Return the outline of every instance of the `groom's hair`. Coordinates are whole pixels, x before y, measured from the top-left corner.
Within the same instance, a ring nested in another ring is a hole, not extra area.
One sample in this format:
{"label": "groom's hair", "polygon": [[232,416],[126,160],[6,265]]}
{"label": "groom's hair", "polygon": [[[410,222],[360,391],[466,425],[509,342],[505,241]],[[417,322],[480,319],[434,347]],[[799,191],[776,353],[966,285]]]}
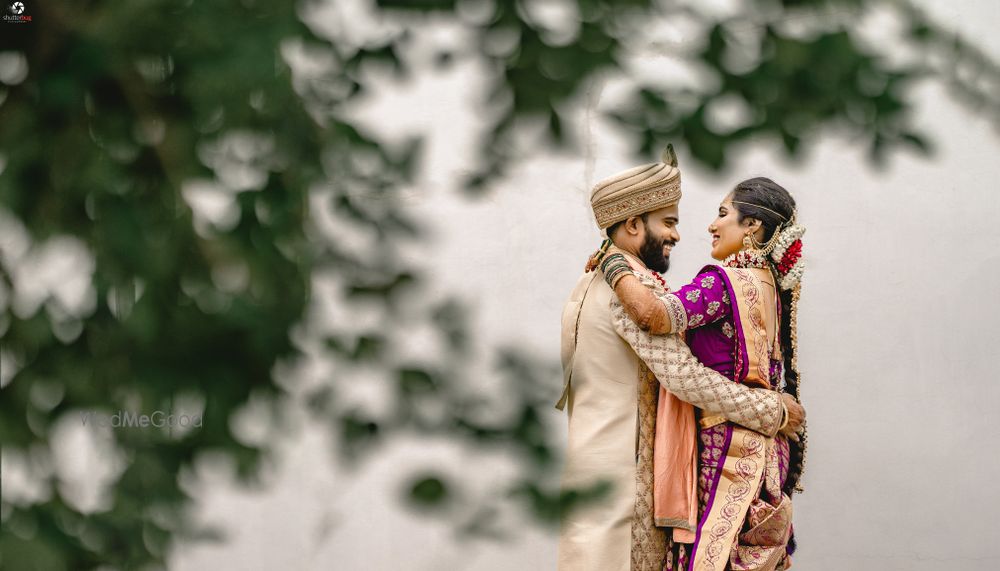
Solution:
{"label": "groom's hair", "polygon": [[[617,230],[627,219],[616,222],[610,226],[606,230],[606,235],[609,239],[613,239],[614,235]],[[640,219],[643,221],[644,225],[648,224],[648,212],[639,215]]]}

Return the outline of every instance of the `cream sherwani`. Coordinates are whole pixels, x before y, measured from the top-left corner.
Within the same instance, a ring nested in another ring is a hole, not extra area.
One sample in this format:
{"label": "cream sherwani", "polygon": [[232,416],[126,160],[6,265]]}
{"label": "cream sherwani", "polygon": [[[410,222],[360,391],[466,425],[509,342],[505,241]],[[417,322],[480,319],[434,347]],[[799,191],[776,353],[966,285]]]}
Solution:
{"label": "cream sherwani", "polygon": [[[634,551],[650,543],[649,533],[637,540],[632,521],[644,515],[651,490],[637,489],[637,459],[640,455],[639,426],[643,405],[640,398],[646,373],[650,370],[662,386],[681,399],[759,432],[774,434],[781,419],[780,395],[771,391],[753,389],[737,384],[700,364],[677,335],[649,336],[632,328],[628,333],[621,328],[623,310],[599,270],[582,275],[572,293],[562,315],[562,358],[565,388],[558,407],[568,411],[568,441],[563,488],[583,488],[605,480],[613,485],[609,494],[570,513],[561,524],[558,563],[559,571],[620,571],[655,568],[655,558],[634,558]],[[636,273],[647,283],[653,283],[649,271]],[[655,416],[655,400],[652,411],[645,411]]]}

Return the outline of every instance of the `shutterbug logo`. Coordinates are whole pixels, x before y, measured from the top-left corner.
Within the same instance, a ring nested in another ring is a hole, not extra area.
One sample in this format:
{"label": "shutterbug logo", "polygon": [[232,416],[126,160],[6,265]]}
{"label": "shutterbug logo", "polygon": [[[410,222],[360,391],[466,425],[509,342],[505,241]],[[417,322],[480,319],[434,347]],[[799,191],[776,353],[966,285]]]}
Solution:
{"label": "shutterbug logo", "polygon": [[9,23],[27,23],[32,21],[32,16],[25,13],[26,9],[25,4],[21,1],[15,1],[7,4],[6,7],[6,12],[3,17],[4,22]]}

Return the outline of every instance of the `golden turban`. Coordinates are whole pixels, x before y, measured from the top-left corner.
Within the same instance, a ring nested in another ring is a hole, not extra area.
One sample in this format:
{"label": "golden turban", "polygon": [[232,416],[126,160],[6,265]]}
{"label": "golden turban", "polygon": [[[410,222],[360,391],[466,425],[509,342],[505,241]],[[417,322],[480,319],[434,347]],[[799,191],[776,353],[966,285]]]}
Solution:
{"label": "golden turban", "polygon": [[672,145],[668,145],[660,162],[635,167],[603,180],[594,186],[591,196],[591,202],[598,226],[603,230],[615,223],[648,212],[676,204],[681,199],[680,174]]}

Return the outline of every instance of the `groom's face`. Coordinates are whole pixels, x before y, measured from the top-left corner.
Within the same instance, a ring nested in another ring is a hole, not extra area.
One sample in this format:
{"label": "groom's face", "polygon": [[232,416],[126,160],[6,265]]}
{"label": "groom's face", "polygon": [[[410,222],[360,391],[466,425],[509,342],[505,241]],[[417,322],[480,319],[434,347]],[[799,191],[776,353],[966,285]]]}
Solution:
{"label": "groom's face", "polygon": [[679,212],[677,204],[647,213],[644,226],[645,235],[639,253],[639,257],[647,267],[659,273],[665,273],[669,266],[669,258],[672,248],[680,239],[677,227],[679,220]]}

